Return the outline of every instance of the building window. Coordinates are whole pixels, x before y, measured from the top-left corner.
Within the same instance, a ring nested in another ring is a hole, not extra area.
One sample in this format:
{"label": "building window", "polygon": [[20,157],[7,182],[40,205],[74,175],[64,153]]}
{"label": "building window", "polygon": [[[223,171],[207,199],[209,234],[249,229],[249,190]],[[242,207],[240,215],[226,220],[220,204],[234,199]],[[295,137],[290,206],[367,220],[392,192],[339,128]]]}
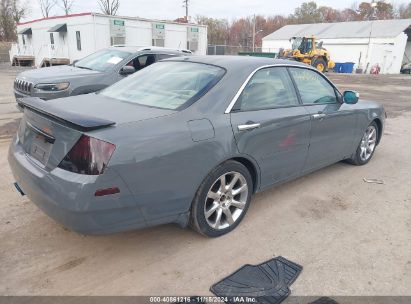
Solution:
{"label": "building window", "polygon": [[24,46],[26,44],[25,37],[26,36],[22,35],[22,42]]}
{"label": "building window", "polygon": [[50,41],[51,45],[54,45],[54,37],[53,33],[50,33]]}
{"label": "building window", "polygon": [[76,31],[76,35],[77,49],[79,51],[81,51],[81,38],[80,31]]}

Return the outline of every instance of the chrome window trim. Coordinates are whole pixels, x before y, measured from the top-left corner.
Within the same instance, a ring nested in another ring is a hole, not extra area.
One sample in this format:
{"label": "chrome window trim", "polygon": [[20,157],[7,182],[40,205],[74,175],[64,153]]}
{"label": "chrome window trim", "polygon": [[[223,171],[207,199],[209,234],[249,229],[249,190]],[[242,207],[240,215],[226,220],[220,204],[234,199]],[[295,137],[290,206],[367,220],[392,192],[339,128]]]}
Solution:
{"label": "chrome window trim", "polygon": [[232,110],[232,109],[248,83],[255,74],[256,73],[261,70],[266,68],[277,67],[294,67],[301,68],[314,71],[319,74],[336,90],[341,94],[340,92],[332,82],[323,74],[317,70],[313,67],[294,64],[273,64],[271,65],[265,65],[257,68],[253,71],[250,74],[239,89],[224,112],[226,114],[230,114]]}

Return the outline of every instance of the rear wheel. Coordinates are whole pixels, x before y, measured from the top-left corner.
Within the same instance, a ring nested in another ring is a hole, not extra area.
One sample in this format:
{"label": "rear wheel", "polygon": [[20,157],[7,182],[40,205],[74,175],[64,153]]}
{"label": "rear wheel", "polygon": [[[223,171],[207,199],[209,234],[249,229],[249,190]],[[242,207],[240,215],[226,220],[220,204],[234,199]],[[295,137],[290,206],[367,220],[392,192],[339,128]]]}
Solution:
{"label": "rear wheel", "polygon": [[206,236],[213,237],[217,237],[227,233],[236,228],[243,218],[248,209],[251,198],[253,187],[251,175],[245,166],[235,161],[227,161],[216,168],[207,176],[199,188],[193,201],[190,222],[193,229]]}
{"label": "rear wheel", "polygon": [[364,134],[353,158],[347,160],[352,164],[360,166],[365,164],[369,162],[374,154],[377,143],[378,135],[378,131],[379,133],[378,127],[375,122],[372,122],[367,128]]}
{"label": "rear wheel", "polygon": [[313,63],[313,67],[315,67],[318,71],[323,72],[327,71],[326,70],[327,65],[324,59],[322,58],[317,58]]}

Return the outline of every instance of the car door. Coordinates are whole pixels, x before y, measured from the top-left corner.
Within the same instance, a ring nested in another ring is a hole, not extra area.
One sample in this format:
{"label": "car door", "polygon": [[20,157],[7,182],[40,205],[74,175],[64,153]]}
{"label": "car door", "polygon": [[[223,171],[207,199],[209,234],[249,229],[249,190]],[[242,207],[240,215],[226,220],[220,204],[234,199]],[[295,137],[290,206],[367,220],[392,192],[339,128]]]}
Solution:
{"label": "car door", "polygon": [[290,77],[285,67],[271,67],[261,69],[254,74],[245,87],[235,104],[231,112],[231,123],[239,152],[250,156],[256,160],[260,168],[261,176],[261,189],[276,183],[297,176],[301,173],[307,154],[309,142],[310,117],[305,108],[300,104],[294,87]]}
{"label": "car door", "polygon": [[342,103],[342,99],[339,93],[331,83],[319,72],[313,69],[290,67],[289,70],[297,88],[302,103],[310,114],[312,122],[311,126],[310,143],[307,160],[304,169],[305,173],[341,160],[345,157],[349,156],[353,151],[353,142],[356,123],[356,117],[354,112],[346,105]]}

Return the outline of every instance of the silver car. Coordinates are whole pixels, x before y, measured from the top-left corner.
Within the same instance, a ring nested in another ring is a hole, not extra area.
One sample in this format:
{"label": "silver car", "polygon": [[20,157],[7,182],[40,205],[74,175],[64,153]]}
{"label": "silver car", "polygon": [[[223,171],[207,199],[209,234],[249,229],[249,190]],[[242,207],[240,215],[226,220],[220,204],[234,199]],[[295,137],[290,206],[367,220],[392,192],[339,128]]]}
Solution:
{"label": "silver car", "polygon": [[215,237],[230,232],[241,222],[249,207],[252,194],[345,159],[355,165],[363,165],[370,161],[381,138],[385,119],[385,110],[375,102],[367,101],[358,102],[358,93],[349,90],[342,94],[325,76],[307,65],[289,61],[247,57],[213,56],[168,59],[150,66],[98,93],[65,98],[49,103],[37,98],[29,98],[18,100],[25,112],[20,127],[10,147],[9,162],[16,181],[16,188],[31,199],[44,212],[67,227],[85,234],[104,234],[168,223],[177,223],[184,227],[189,225],[206,236]]}

